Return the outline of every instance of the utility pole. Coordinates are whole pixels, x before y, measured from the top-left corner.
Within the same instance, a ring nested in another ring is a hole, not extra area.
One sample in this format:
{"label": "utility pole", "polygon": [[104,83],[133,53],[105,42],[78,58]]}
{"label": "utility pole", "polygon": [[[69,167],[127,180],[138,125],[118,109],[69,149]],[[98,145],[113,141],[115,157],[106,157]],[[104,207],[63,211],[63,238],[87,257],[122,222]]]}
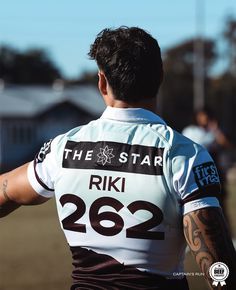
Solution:
{"label": "utility pole", "polygon": [[194,111],[198,110],[204,107],[205,103],[205,99],[204,80],[205,76],[204,63],[204,45],[203,34],[205,23],[205,5],[204,0],[195,0],[195,11],[196,33],[196,37],[194,43],[194,72],[193,70],[194,81],[193,88],[194,92],[193,93],[194,97],[193,102]]}

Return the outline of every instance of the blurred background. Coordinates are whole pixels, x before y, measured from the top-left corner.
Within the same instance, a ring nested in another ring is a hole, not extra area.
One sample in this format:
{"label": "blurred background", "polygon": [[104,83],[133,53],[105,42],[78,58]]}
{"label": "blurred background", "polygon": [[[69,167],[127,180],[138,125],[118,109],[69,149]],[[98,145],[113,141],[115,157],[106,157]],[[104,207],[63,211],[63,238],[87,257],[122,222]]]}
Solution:
{"label": "blurred background", "polygon": [[[95,1],[61,0],[40,1],[30,0],[12,1],[0,0],[1,7],[0,28],[0,173],[4,172],[32,159],[43,143],[57,135],[100,116],[104,109],[104,105],[97,89],[97,75],[96,64],[87,57],[90,45],[101,30],[107,27],[118,27],[122,25],[141,27],[151,33],[158,41],[161,47],[164,65],[165,76],[163,85],[157,99],[157,112],[166,120],[168,124],[180,132],[186,127],[199,126],[194,117],[196,112],[204,108],[210,112],[209,122],[202,127],[210,137],[212,142],[209,148],[220,170],[225,191],[224,195],[225,213],[229,222],[232,236],[236,236],[236,217],[234,211],[236,204],[236,129],[236,2],[232,0],[221,1],[203,0],[159,1],[155,0],[141,1],[129,0],[112,1],[108,0]],[[54,201],[50,201],[47,205],[37,207],[20,209],[15,213],[0,222],[0,290],[46,289],[53,290],[69,289],[70,277],[70,254],[63,235],[59,228]],[[191,290],[206,289],[200,276],[190,276]],[[186,272],[198,272],[188,253],[186,261]]]}

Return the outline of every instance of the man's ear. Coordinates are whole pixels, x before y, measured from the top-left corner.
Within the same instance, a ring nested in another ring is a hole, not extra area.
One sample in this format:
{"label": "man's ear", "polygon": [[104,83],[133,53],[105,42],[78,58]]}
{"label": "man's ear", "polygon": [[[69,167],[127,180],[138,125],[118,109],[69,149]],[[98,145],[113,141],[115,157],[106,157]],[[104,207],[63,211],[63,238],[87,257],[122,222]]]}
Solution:
{"label": "man's ear", "polygon": [[98,82],[98,86],[99,90],[102,95],[102,96],[106,96],[108,94],[107,89],[107,84],[108,86],[107,80],[103,72],[101,71],[99,71],[98,74],[99,78]]}

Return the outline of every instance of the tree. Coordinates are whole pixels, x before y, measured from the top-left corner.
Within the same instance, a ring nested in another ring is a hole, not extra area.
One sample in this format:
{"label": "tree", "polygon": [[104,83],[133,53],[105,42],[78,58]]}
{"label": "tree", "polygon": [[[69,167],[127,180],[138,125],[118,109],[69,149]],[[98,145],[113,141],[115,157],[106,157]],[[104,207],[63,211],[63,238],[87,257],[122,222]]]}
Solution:
{"label": "tree", "polygon": [[5,46],[1,46],[3,47],[0,47],[0,78],[6,80],[10,80],[13,72],[14,70],[15,57],[17,53],[18,52],[14,49],[10,47]]}
{"label": "tree", "polygon": [[48,84],[53,82],[56,78],[61,78],[61,74],[59,70],[50,58],[47,52],[41,49],[31,49],[24,52],[20,52],[14,49],[3,45],[0,49],[0,76],[3,80],[11,83],[22,84]]}
{"label": "tree", "polygon": [[[191,39],[180,44],[166,51],[164,55],[164,67],[165,75],[161,93],[162,99],[162,114],[165,119],[177,129],[180,130],[187,124],[191,122],[193,110],[193,73],[195,57],[194,56],[194,39]],[[213,65],[216,58],[215,45],[215,41],[208,39],[204,39],[204,51],[205,67],[205,82],[207,85],[209,78],[209,72],[212,65]]]}
{"label": "tree", "polygon": [[236,76],[236,19],[235,19],[230,16],[229,16],[226,21],[226,24],[223,32],[223,36],[225,41],[227,45],[227,49],[228,53],[226,54],[228,57],[228,72],[234,76]]}
{"label": "tree", "polygon": [[208,97],[211,107],[216,113],[222,126],[228,134],[232,141],[236,144],[236,133],[234,124],[236,123],[236,116],[235,112],[236,108],[236,84],[235,80],[236,74],[236,18],[228,17],[226,21],[225,26],[222,33],[222,37],[225,43],[225,49],[222,53],[221,58],[226,60],[227,64],[225,69],[220,76],[216,77],[212,77],[211,83],[210,90]]}

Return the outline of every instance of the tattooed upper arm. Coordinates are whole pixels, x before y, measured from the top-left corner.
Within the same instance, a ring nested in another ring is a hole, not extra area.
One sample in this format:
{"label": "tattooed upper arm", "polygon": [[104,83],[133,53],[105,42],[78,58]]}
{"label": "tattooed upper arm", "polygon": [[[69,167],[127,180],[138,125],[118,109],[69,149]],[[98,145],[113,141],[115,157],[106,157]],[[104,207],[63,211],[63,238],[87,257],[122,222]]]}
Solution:
{"label": "tattooed upper arm", "polygon": [[[231,274],[227,280],[231,280],[227,285],[235,285],[230,288],[223,288],[226,289],[236,289],[235,284],[236,283],[232,273],[236,271],[236,256],[235,252],[230,235],[221,210],[220,208],[209,207],[201,209],[188,213],[184,216],[183,221],[184,234],[187,242],[194,257],[202,272],[205,273],[205,276],[209,283],[212,281],[209,275],[209,269],[212,264],[216,262],[225,262],[230,269]],[[213,288],[216,289],[222,289],[220,288]]]}

